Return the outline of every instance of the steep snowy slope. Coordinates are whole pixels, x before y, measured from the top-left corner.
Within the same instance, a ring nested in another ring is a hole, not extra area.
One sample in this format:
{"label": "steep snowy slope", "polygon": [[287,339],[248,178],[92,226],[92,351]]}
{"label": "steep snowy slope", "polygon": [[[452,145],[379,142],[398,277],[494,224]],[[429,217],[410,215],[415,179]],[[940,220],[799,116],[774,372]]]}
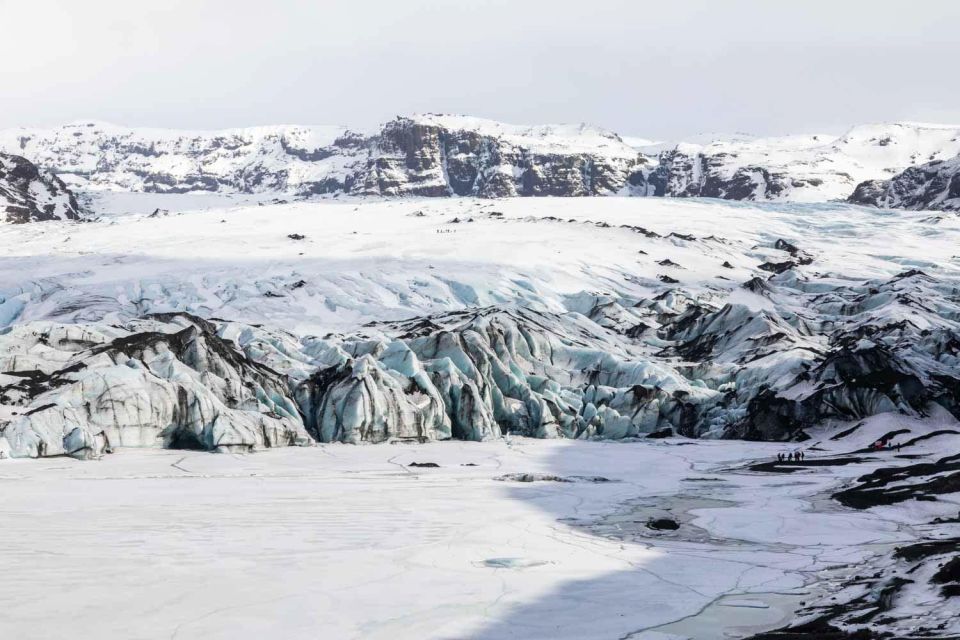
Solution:
{"label": "steep snowy slope", "polygon": [[15,129],[0,131],[0,150],[22,154],[81,189],[171,193],[200,192],[273,194],[279,197],[332,193],[387,196],[557,196],[620,195],[697,196],[740,200],[816,202],[847,199],[862,181],[887,179],[909,167],[934,160],[946,160],[960,153],[960,127],[906,123],[855,127],[842,137],[816,135],[775,138],[725,137],[703,142],[653,143],[582,125],[515,126],[466,116],[422,115],[394,119],[373,132],[357,133],[342,128],[283,126],[204,132],[133,129],[87,122],[47,130]]}
{"label": "steep snowy slope", "polygon": [[79,219],[79,208],[75,197],[59,178],[48,172],[39,170],[37,166],[21,156],[0,154],[0,222],[24,223],[35,221]]}
{"label": "steep snowy slope", "polygon": [[[128,441],[162,445],[187,432],[203,448],[300,442],[301,431],[320,441],[379,441],[395,439],[487,439],[507,432],[542,437],[629,437],[670,430],[684,435],[778,439],[797,436],[823,421],[856,419],[892,410],[918,416],[937,406],[960,413],[960,304],[957,300],[959,220],[839,205],[752,205],[645,199],[603,199],[334,201],[121,216],[79,226],[18,227],[0,237],[0,321],[11,328],[0,338],[0,403],[7,407],[6,441],[17,456],[56,451],[84,451]],[[189,355],[178,335],[193,326],[227,363],[209,372],[209,355]],[[139,422],[119,415],[164,416],[147,436]],[[118,423],[136,431],[129,436],[106,428]],[[165,314],[185,311],[202,320]]]}

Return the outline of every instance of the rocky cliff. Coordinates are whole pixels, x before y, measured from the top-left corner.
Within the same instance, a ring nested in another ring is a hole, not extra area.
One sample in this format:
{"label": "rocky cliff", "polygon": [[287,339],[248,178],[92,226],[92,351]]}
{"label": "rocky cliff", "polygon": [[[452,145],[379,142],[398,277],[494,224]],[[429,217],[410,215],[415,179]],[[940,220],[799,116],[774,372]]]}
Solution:
{"label": "rocky cliff", "polygon": [[74,220],[80,217],[78,204],[73,194],[58,177],[49,172],[41,170],[29,160],[19,156],[0,153],[0,222],[24,223],[35,221],[60,220]]}
{"label": "rocky cliff", "polygon": [[960,211],[960,156],[945,161],[937,160],[907,169],[889,180],[873,180],[862,182],[848,200],[852,203],[869,205],[887,208],[922,209],[956,211]]}
{"label": "rocky cliff", "polygon": [[515,126],[466,116],[422,115],[394,119],[371,132],[353,132],[341,127],[276,126],[208,132],[135,129],[87,122],[47,130],[19,129],[0,131],[0,150],[23,154],[79,189],[172,193],[203,192],[276,194],[283,197],[322,194],[446,197],[569,196],[611,195],[705,197],[734,200],[818,202],[847,199],[864,180],[885,180],[918,163],[953,158],[960,150],[957,128],[906,123],[855,127],[842,136],[816,135],[777,138],[719,137],[702,143],[658,144],[622,138],[617,134],[584,125]]}

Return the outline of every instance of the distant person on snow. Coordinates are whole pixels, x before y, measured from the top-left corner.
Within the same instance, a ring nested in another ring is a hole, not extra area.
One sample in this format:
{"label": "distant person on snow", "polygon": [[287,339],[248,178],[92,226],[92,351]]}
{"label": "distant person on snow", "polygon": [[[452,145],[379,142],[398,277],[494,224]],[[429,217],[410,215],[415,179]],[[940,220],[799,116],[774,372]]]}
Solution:
{"label": "distant person on snow", "polygon": [[788,455],[788,461],[792,462],[794,458],[793,454],[791,451]]}

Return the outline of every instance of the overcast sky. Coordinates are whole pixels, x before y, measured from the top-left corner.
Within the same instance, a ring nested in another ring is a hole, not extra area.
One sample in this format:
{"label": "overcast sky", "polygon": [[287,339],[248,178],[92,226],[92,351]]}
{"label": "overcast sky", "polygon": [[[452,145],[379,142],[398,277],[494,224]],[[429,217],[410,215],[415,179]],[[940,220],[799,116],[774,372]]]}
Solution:
{"label": "overcast sky", "polygon": [[589,122],[629,135],[674,139],[702,132],[839,132],[857,122],[911,120],[960,123],[960,2],[949,0],[807,0],[790,2],[775,0],[574,0],[0,0],[0,127],[46,125],[90,119],[140,126],[215,128],[278,123],[333,124],[368,127],[399,114],[419,112],[464,113],[516,123]]}

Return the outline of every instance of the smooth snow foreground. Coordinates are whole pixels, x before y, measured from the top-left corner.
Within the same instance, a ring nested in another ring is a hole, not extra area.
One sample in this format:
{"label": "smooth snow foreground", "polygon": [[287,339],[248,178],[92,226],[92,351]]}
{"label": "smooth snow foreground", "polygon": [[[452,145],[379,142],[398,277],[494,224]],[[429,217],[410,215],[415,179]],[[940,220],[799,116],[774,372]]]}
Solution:
{"label": "smooth snow foreground", "polygon": [[[910,502],[861,510],[841,508],[828,492],[875,468],[905,463],[899,456],[957,447],[957,435],[933,435],[903,449],[857,455],[857,463],[843,464],[844,455],[893,428],[912,430],[902,441],[954,424],[946,416],[927,424],[893,415],[879,416],[850,434],[836,427],[806,445],[808,460],[838,465],[801,467],[791,474],[749,470],[751,459],[771,460],[786,447],[780,444],[676,439],[627,443],[550,441],[516,438],[491,442],[289,448],[242,456],[166,450],[123,450],[94,463],[63,458],[38,461],[0,460],[0,515],[5,539],[0,551],[0,638],[194,639],[299,638],[415,639],[737,638],[791,621],[794,609],[844,602],[871,589],[845,583],[879,574],[884,582],[906,573],[889,560],[892,549],[926,536],[944,539],[960,534],[960,524],[928,525],[935,515],[955,515],[959,504],[952,495],[939,502]],[[922,626],[960,633],[960,602],[934,605],[929,586],[917,579],[899,592],[887,627],[902,634]],[[656,531],[645,524],[663,516],[679,522],[679,529]],[[519,482],[515,474],[566,479]]]}

